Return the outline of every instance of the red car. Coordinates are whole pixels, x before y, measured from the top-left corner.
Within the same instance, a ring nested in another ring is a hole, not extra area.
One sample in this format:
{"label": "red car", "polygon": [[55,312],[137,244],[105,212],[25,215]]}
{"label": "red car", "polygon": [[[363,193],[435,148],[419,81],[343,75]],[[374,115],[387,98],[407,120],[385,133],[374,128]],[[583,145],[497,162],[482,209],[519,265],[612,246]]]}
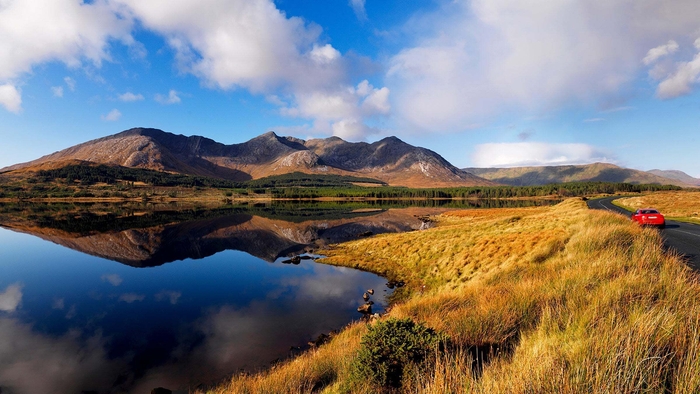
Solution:
{"label": "red car", "polygon": [[642,208],[644,209],[639,209],[631,215],[631,219],[644,226],[655,226],[661,228],[665,228],[665,219],[663,215],[657,210],[653,208]]}

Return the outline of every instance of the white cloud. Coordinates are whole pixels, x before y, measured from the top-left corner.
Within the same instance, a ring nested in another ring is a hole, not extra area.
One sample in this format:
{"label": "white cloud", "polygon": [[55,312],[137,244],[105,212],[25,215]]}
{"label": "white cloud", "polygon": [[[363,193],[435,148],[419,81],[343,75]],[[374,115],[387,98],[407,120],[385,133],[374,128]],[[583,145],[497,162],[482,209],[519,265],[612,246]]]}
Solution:
{"label": "white cloud", "polygon": [[335,136],[337,136],[345,140],[349,140],[351,141],[361,139],[365,136],[371,132],[366,127],[361,121],[354,119],[343,119],[336,122],[331,125],[333,134]]}
{"label": "white cloud", "polygon": [[518,143],[489,143],[476,146],[472,159],[475,166],[480,167],[503,167],[526,166],[555,165],[584,164],[596,162],[609,162],[613,161],[606,154],[599,149],[590,145],[579,143],[564,144],[533,142],[520,142]]}
{"label": "white cloud", "polygon": [[669,99],[688,94],[692,91],[693,85],[697,84],[700,80],[700,53],[697,53],[692,61],[678,63],[675,71],[659,83],[656,93],[658,98],[665,99]]}
{"label": "white cloud", "polygon": [[76,82],[73,78],[66,76],[64,79],[65,84],[66,84],[71,91],[75,91],[76,86]]}
{"label": "white cloud", "polygon": [[50,88],[54,97],[63,97],[63,87],[61,86],[55,86]]}
{"label": "white cloud", "polygon": [[[321,40],[322,28],[297,17],[289,17],[277,8],[273,0],[208,0],[205,5],[196,0],[96,0],[89,2],[78,0],[0,0],[0,60],[0,82],[5,88],[0,94],[0,103],[13,112],[20,112],[21,97],[13,82],[22,75],[31,72],[34,65],[51,61],[60,61],[71,67],[80,66],[87,62],[98,69],[102,62],[110,60],[109,45],[117,40],[128,46],[133,58],[143,58],[148,54],[143,45],[132,38],[131,31],[136,25],[161,36],[174,52],[177,65],[181,72],[193,74],[207,86],[226,90],[244,88],[255,94],[270,95],[280,94],[287,107],[301,107],[300,101],[319,93],[334,97],[353,87],[349,80],[349,68],[357,68],[335,48]],[[388,112],[387,89],[368,99],[366,107],[353,110],[356,120],[366,122],[364,112],[383,115]],[[328,125],[334,114],[314,115],[308,115],[315,123]],[[170,104],[180,102],[177,92],[171,91],[167,97],[157,96],[159,102]],[[352,1],[354,9],[364,15],[364,1]],[[66,77],[66,84],[72,91],[75,87],[75,81]],[[330,126],[325,126],[316,131],[332,132]],[[94,80],[101,78],[88,66]],[[364,104],[356,100],[357,107]]]}
{"label": "white cloud", "polygon": [[23,107],[21,107],[22,101],[21,95],[16,87],[10,84],[0,85],[0,104],[7,110],[14,113],[19,113]]}
{"label": "white cloud", "polygon": [[[366,124],[367,118],[387,114],[391,108],[388,103],[388,89],[379,91],[373,96],[360,101],[353,85],[347,83],[349,63],[335,47],[320,40],[322,29],[297,17],[288,17],[270,0],[210,0],[204,8],[199,2],[186,0],[177,1],[155,0],[146,2],[137,0],[111,0],[132,18],[141,22],[144,27],[162,35],[173,50],[180,70],[197,76],[207,85],[223,89],[245,88],[255,94],[263,94],[280,108],[281,113],[291,116],[313,119],[315,133],[332,133],[332,124],[341,120],[361,122],[365,131],[372,132]],[[159,102],[171,101],[160,95]]]}
{"label": "white cloud", "polygon": [[324,78],[322,74],[304,75],[313,61],[304,54],[312,50],[320,33],[320,28],[313,26],[307,27],[302,19],[294,17],[288,18],[269,0],[209,0],[205,6],[196,1],[153,0],[146,2],[138,0],[112,0],[121,5],[134,17],[139,19],[145,27],[165,36],[168,43],[176,51],[182,70],[196,75],[211,84],[225,89],[243,86],[256,92],[283,82],[294,83],[308,83],[315,79]]}
{"label": "white cloud", "polygon": [[131,303],[138,301],[142,301],[145,299],[145,295],[138,294],[132,293],[126,293],[121,295],[120,294],[119,300],[130,304]]}
{"label": "white cloud", "polygon": [[120,101],[129,102],[140,101],[144,100],[144,96],[140,94],[135,94],[131,92],[126,92],[126,93],[119,95],[118,98]]}
{"label": "white cloud", "polygon": [[608,109],[601,111],[603,113],[612,113],[626,111],[636,109],[636,107],[632,106],[619,106],[621,107],[616,107]]}
{"label": "white cloud", "polygon": [[[114,7],[106,0],[98,0],[88,3],[76,0],[2,0],[0,4],[0,57],[0,83],[15,80],[25,73],[29,73],[34,65],[50,61],[60,61],[71,67],[80,66],[85,59],[99,66],[103,60],[110,59],[106,48],[110,39],[117,39],[126,44],[135,42],[130,34],[131,20],[115,13]],[[14,106],[10,111],[17,112],[18,105]]]}
{"label": "white cloud", "polygon": [[620,0],[597,2],[582,1],[496,0],[457,1],[443,3],[443,10],[414,21],[405,30],[416,33],[415,44],[402,50],[390,59],[387,83],[394,97],[393,111],[412,126],[425,130],[463,130],[465,124],[484,123],[502,112],[547,113],[560,108],[573,105],[595,106],[628,97],[649,49],[671,39],[682,39],[697,30],[700,10],[695,1],[681,0],[639,2]]}
{"label": "white cloud", "polygon": [[178,301],[182,294],[181,292],[177,291],[170,291],[164,290],[154,295],[157,301],[168,300],[172,305],[176,305]]}
{"label": "white cloud", "polygon": [[0,293],[0,311],[9,312],[14,312],[18,308],[21,303],[23,295],[22,290],[23,286],[19,283],[15,283],[8,286],[4,291]]}
{"label": "white cloud", "polygon": [[314,43],[313,49],[310,51],[309,56],[315,63],[322,65],[331,64],[341,58],[341,53],[338,51],[329,44],[323,46],[319,46]]}
{"label": "white cloud", "polygon": [[105,282],[107,282],[116,287],[120,285],[123,281],[123,280],[120,275],[116,274],[105,274],[101,276],[101,280]]}
{"label": "white cloud", "polygon": [[175,104],[180,103],[181,101],[180,97],[178,96],[178,92],[174,90],[170,90],[167,96],[159,94],[156,94],[154,98],[157,102],[164,105]]}
{"label": "white cloud", "polygon": [[355,13],[357,18],[361,21],[365,21],[367,20],[367,16],[365,6],[366,1],[364,0],[350,0],[349,3]]}
{"label": "white cloud", "polygon": [[391,107],[389,101],[390,90],[385,87],[378,89],[365,80],[354,87],[348,87],[327,91],[318,90],[307,93],[300,93],[295,97],[296,107],[283,107],[282,114],[295,117],[312,118],[316,120],[312,131],[319,133],[331,133],[342,138],[352,140],[359,140],[378,131],[364,123],[364,119],[389,114]]}
{"label": "white cloud", "polygon": [[101,119],[104,121],[116,121],[120,119],[122,115],[120,111],[116,109],[112,109],[109,113],[105,115],[101,115]]}
{"label": "white cloud", "polygon": [[675,41],[669,40],[667,44],[661,45],[657,47],[653,48],[648,51],[646,56],[644,57],[643,62],[646,65],[650,65],[658,59],[662,57],[675,52],[678,50],[679,46]]}

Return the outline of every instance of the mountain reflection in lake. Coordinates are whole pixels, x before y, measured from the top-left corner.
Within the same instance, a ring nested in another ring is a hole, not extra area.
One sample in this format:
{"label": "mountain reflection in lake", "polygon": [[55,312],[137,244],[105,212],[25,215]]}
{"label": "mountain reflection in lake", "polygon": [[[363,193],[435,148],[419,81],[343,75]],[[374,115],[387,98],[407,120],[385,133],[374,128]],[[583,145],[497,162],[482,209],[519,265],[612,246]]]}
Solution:
{"label": "mountain reflection in lake", "polygon": [[272,205],[179,210],[169,206],[0,205],[0,311],[0,388],[3,393],[148,392],[158,386],[181,390],[216,382],[240,369],[256,369],[289,355],[290,346],[302,346],[322,333],[327,333],[361,317],[356,310],[366,289],[375,288],[375,310],[382,311],[386,304],[385,280],[373,274],[301,260],[298,265],[281,263],[289,256],[372,233],[411,231],[425,226],[425,215],[439,213],[443,208],[373,209],[378,207],[351,205],[292,206]]}

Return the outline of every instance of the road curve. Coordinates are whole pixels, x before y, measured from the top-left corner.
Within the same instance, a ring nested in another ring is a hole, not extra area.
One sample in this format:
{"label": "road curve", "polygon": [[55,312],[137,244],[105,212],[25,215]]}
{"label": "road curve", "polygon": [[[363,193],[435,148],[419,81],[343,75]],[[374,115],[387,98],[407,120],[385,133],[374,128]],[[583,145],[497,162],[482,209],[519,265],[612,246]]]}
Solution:
{"label": "road curve", "polygon": [[[665,229],[660,230],[667,248],[676,250],[679,253],[687,260],[689,266],[695,270],[700,272],[700,225],[691,224],[667,220]],[[623,209],[612,204],[612,201],[621,197],[606,197],[606,198],[590,200],[587,201],[588,207],[592,209],[602,209],[621,214],[629,217],[630,213]]]}

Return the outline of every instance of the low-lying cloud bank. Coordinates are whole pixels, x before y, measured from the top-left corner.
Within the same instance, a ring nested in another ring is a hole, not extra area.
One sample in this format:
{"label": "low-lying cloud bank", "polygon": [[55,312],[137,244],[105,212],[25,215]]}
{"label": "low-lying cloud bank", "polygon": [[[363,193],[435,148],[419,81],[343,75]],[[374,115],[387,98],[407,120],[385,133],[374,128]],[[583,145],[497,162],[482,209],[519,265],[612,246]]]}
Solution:
{"label": "low-lying cloud bank", "polygon": [[577,143],[563,144],[535,142],[520,142],[518,143],[490,143],[478,145],[472,157],[472,161],[476,167],[507,167],[530,166],[586,164],[597,162],[615,162],[610,156],[601,150],[590,145]]}

